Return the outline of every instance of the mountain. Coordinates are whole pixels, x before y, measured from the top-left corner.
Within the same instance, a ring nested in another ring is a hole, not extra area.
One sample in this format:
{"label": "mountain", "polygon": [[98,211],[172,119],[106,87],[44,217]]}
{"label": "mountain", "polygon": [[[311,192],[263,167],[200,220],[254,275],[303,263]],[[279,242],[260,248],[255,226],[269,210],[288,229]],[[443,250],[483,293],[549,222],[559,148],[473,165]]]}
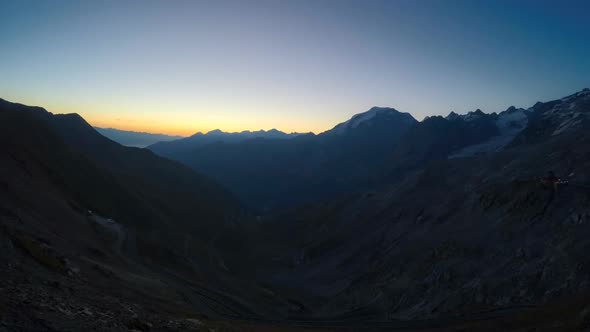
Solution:
{"label": "mountain", "polygon": [[402,113],[392,108],[380,107],[373,107],[365,112],[357,114],[350,119],[337,125],[332,129],[321,134],[324,136],[367,136],[365,132],[372,130],[382,131],[382,129],[391,129],[393,135],[400,135],[400,130],[405,126],[413,124],[416,120],[408,113]]}
{"label": "mountain", "polygon": [[374,107],[365,112],[357,114],[350,119],[319,135],[301,135],[292,140],[282,141],[262,138],[237,142],[229,141],[205,144],[203,140],[195,143],[187,139],[153,145],[148,148],[162,156],[179,161],[196,170],[210,176],[228,188],[250,207],[262,211],[293,206],[315,201],[335,194],[374,189],[390,182],[428,161],[468,156],[501,150],[506,145],[526,126],[529,112],[521,109],[511,108],[499,114],[487,114],[479,110],[463,115],[452,113],[447,117],[435,116],[418,122],[408,113],[402,113],[392,108]]}
{"label": "mountain", "polygon": [[[194,149],[194,154],[221,169],[216,175],[251,185],[257,182],[269,185],[259,192],[244,186],[249,192],[309,198],[304,205],[295,204],[258,216],[213,180],[177,162],[162,158],[146,149],[124,147],[100,135],[77,114],[53,115],[43,109],[0,101],[0,306],[0,329],[11,331],[60,331],[83,330],[116,331],[343,331],[585,331],[589,326],[590,258],[590,90],[584,90],[562,99],[538,103],[527,109],[510,108],[498,114],[478,112],[428,118],[419,123],[392,109],[357,116],[329,132],[286,139],[253,138],[236,143],[217,142]],[[377,185],[358,186],[372,169]],[[552,171],[563,181],[555,182],[545,176]],[[364,149],[374,149],[363,157]]]}
{"label": "mountain", "polygon": [[[266,220],[264,233],[252,237],[256,250],[252,255],[262,267],[253,272],[257,278],[298,304],[291,314],[302,321],[316,317],[342,322],[409,321],[448,318],[438,327],[450,325],[454,316],[461,327],[448,330],[542,330],[549,325],[565,331],[583,331],[589,320],[586,297],[590,294],[589,282],[590,268],[587,251],[590,246],[590,114],[590,92],[584,90],[567,98],[538,104],[526,111],[512,108],[498,115],[432,117],[416,125],[405,134],[417,142],[411,149],[403,144],[403,155],[422,161],[379,189],[332,199],[277,213]],[[447,158],[452,151],[472,151],[500,136],[503,148]],[[554,186],[539,180],[550,170],[570,183]],[[504,143],[506,131],[514,139]],[[462,143],[468,139],[474,143],[470,146]]]}
{"label": "mountain", "polygon": [[531,114],[528,126],[514,140],[513,145],[530,144],[536,143],[544,140],[548,138],[558,136],[562,133],[569,131],[587,127],[590,116],[590,89],[587,88],[572,95],[551,102],[543,103],[539,102],[530,108]]}
{"label": "mountain", "polygon": [[199,132],[189,137],[176,136],[170,135],[148,133],[144,132],[128,131],[111,128],[106,128],[94,127],[95,130],[104,136],[122,145],[126,146],[143,148],[148,146],[155,151],[159,149],[171,149],[185,145],[192,147],[218,142],[238,142],[249,139],[256,138],[285,139],[296,137],[299,133],[285,133],[275,129],[268,130],[233,132],[232,133],[224,132],[218,129],[210,131],[205,134]]}
{"label": "mountain", "polygon": [[[232,254],[241,243],[241,224],[249,218],[239,202],[224,189],[209,179],[178,163],[157,156],[148,150],[121,146],[99,134],[77,114],[52,114],[40,108],[0,101],[0,249],[0,272],[3,276],[0,286],[3,294],[0,300],[2,328],[30,331],[71,330],[118,330],[139,324],[136,320],[154,320],[171,312],[184,316],[189,314],[213,317],[241,317],[282,316],[281,310],[287,306],[286,302],[276,301],[259,286],[246,280],[237,280],[227,266],[239,266],[239,258]],[[4,325],[6,317],[14,318],[17,325]],[[57,311],[45,312],[45,307],[61,308]],[[95,317],[111,317],[105,321]],[[49,320],[55,329],[47,326]]]}
{"label": "mountain", "polygon": [[[481,143],[471,145],[463,148],[453,153],[449,158],[465,157],[499,151],[506,147],[521,131],[525,129],[528,123],[529,116],[532,112],[520,108],[519,110],[511,105],[506,111],[502,112],[496,117],[493,120],[497,129],[497,134],[488,138]],[[451,117],[450,114],[447,118]]]}
{"label": "mountain", "polygon": [[287,139],[295,137],[300,134],[295,132],[291,133],[285,133],[276,129],[272,129],[267,131],[263,130],[253,131],[249,131],[247,130],[239,132],[224,132],[218,129],[209,131],[209,132],[205,134],[198,133],[192,136],[193,140],[198,140],[198,138],[210,137],[216,141],[229,142],[237,142],[242,141],[248,139],[257,138],[280,139]]}
{"label": "mountain", "polygon": [[183,138],[180,136],[173,136],[162,134],[156,134],[143,132],[127,131],[117,129],[109,128],[104,128],[94,127],[95,130],[104,136],[122,145],[127,146],[134,147],[138,147],[142,148],[153,144],[158,142],[165,141],[177,140]]}
{"label": "mountain", "polygon": [[[380,156],[386,155],[392,151],[397,144],[417,122],[409,113],[403,113],[391,108],[374,107],[366,112],[354,115],[350,120],[337,125],[332,129],[318,135],[318,141],[327,146],[332,150],[338,151],[337,155],[339,158],[355,160],[356,166],[360,163],[364,163],[375,165],[381,162]],[[331,163],[336,163],[341,167],[346,167],[342,164],[342,160],[332,160]]]}
{"label": "mountain", "polygon": [[272,129],[267,131],[263,130],[253,131],[231,132],[224,132],[218,129],[207,132],[208,133],[204,134],[199,132],[189,137],[184,138],[171,141],[164,141],[155,143],[149,146],[149,149],[159,154],[168,155],[174,154],[176,155],[189,152],[193,149],[210,144],[219,142],[228,143],[238,143],[246,140],[259,138],[268,139],[291,139],[301,134],[297,133],[285,133],[276,129]]}
{"label": "mountain", "polygon": [[355,115],[349,121],[339,124],[332,129],[318,135],[302,134],[290,139],[278,139],[274,137],[260,137],[238,141],[205,141],[201,135],[177,141],[155,144],[148,148],[159,155],[179,161],[196,170],[210,176],[228,188],[250,207],[259,211],[265,211],[309,202],[338,193],[364,188],[371,184],[372,178],[399,140],[416,121],[410,114],[399,112],[395,109],[374,107],[367,112]]}
{"label": "mountain", "polygon": [[498,116],[494,113],[490,114],[483,113],[480,109],[461,116],[451,113],[448,117],[436,116],[428,117],[411,127],[400,140],[400,144],[388,155],[387,162],[382,165],[383,174],[386,174],[382,181],[389,182],[396,178],[405,176],[406,172],[411,171],[427,162],[446,159],[452,155],[468,147],[481,144],[494,137],[500,135],[500,130],[496,124]]}

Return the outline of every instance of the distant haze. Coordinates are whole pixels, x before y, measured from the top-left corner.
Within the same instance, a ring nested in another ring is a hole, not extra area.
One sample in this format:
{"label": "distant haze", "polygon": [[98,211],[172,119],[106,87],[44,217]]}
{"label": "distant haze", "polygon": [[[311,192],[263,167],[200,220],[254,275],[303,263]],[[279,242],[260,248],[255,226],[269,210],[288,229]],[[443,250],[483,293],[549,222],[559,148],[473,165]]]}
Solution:
{"label": "distant haze", "polygon": [[183,138],[182,136],[174,136],[162,134],[158,134],[142,132],[126,131],[116,129],[112,128],[106,128],[94,127],[99,133],[108,138],[125,146],[138,147],[142,148],[158,142],[170,141]]}
{"label": "distant haze", "polygon": [[357,1],[324,0],[278,1],[25,1],[0,1],[0,39],[2,43],[0,97],[28,104],[42,105],[54,113],[78,112],[94,126],[185,136],[218,128],[228,132],[276,128],[285,132],[321,132],[354,114],[376,106],[390,106],[421,119],[427,115],[468,112],[479,108],[486,112],[502,111],[511,105],[525,107],[539,100],[550,100],[590,86],[590,45],[588,41],[590,1],[441,1],[437,0]]}

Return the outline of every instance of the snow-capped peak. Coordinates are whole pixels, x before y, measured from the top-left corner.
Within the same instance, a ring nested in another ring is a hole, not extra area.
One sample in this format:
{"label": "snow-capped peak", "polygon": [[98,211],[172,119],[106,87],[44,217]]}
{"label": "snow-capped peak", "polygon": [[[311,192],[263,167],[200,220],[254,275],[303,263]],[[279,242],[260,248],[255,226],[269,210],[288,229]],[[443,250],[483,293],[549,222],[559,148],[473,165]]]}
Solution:
{"label": "snow-capped peak", "polygon": [[563,98],[550,109],[544,112],[543,117],[546,119],[550,119],[556,125],[552,135],[558,135],[572,128],[577,127],[589,119],[590,119],[590,89],[586,88],[572,95]]}
{"label": "snow-capped peak", "polygon": [[352,128],[356,128],[360,124],[375,117],[378,113],[394,111],[396,110],[388,108],[372,107],[370,110],[363,113],[357,114],[352,117],[348,122],[348,127]]}
{"label": "snow-capped peak", "polygon": [[383,107],[377,107],[375,106],[365,112],[357,114],[353,116],[347,121],[340,123],[331,130],[327,132],[337,134],[342,134],[351,129],[357,128],[362,124],[378,116],[385,115],[395,115],[393,114],[405,115],[405,117],[408,122],[413,121],[413,117],[407,113],[401,113],[393,108]]}
{"label": "snow-capped peak", "polygon": [[445,118],[445,119],[450,120],[456,120],[471,121],[480,118],[481,116],[485,116],[485,113],[479,109],[474,110],[476,111],[471,111],[466,114],[462,114],[462,115],[458,114],[453,111],[450,112]]}

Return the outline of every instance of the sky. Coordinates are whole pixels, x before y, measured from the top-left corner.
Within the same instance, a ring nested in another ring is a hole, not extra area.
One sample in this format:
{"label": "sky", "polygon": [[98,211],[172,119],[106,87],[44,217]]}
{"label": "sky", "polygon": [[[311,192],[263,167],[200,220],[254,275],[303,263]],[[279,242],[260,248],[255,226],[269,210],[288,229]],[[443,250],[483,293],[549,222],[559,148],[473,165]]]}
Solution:
{"label": "sky", "polygon": [[54,113],[79,113],[94,126],[183,135],[220,128],[226,131],[254,130],[275,128],[288,132],[321,132],[373,106],[388,106],[411,114],[419,120],[429,115],[445,115],[452,111],[463,113],[479,108],[486,112],[499,112],[510,106],[529,107],[537,101],[556,99],[590,86],[590,1],[419,0],[357,1],[338,0],[160,1],[61,1],[0,0],[0,99],[40,106]]}

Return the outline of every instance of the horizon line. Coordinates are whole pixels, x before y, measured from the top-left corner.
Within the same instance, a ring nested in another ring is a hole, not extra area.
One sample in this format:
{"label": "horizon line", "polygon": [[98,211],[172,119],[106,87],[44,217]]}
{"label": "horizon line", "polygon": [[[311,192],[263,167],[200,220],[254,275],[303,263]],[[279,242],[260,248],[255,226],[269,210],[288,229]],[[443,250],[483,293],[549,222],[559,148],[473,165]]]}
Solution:
{"label": "horizon line", "polygon": [[[227,133],[236,133],[277,130],[286,134],[310,134],[318,135],[332,129],[338,125],[347,121],[358,115],[369,111],[374,108],[378,108],[391,109],[400,113],[406,113],[411,115],[416,121],[421,122],[430,117],[445,117],[452,113],[463,115],[479,110],[486,114],[498,114],[504,111],[496,112],[487,112],[479,108],[473,111],[462,112],[460,113],[451,109],[447,115],[434,114],[425,116],[421,119],[416,118],[411,112],[401,111],[394,107],[386,106],[372,106],[362,112],[356,113],[350,116],[345,121],[340,121],[324,130],[292,131],[279,130],[277,126],[267,129],[261,128],[257,129],[225,130],[220,127],[214,129],[204,130],[198,130],[193,131],[188,129],[182,131],[190,134],[182,134],[177,131],[156,130],[144,129],[125,129],[125,126],[120,127],[111,125],[104,125],[87,117],[83,116],[80,111],[72,112],[54,112],[50,111],[44,106],[33,105],[26,103],[11,101],[0,97],[0,100],[16,104],[33,107],[38,107],[53,114],[78,114],[94,128],[109,129],[143,134],[160,135],[184,138],[199,134],[206,134],[212,131],[218,130]],[[560,98],[550,100],[545,102],[562,99],[590,89],[590,88],[583,88]],[[512,107],[526,109],[530,109],[534,104],[527,107],[517,107],[513,105],[509,106],[506,110]]]}

